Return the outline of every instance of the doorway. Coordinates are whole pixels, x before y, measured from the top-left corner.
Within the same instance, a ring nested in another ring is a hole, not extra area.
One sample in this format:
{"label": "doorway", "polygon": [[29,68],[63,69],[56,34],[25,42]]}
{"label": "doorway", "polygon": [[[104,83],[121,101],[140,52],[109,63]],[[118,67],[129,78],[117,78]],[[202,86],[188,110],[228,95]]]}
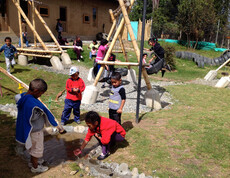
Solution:
{"label": "doorway", "polygon": [[7,13],[7,7],[6,0],[0,0],[0,31],[9,31],[9,27]]}
{"label": "doorway", "polygon": [[67,32],[67,8],[65,7],[60,7],[60,11],[59,18],[61,21],[63,29],[63,32]]}

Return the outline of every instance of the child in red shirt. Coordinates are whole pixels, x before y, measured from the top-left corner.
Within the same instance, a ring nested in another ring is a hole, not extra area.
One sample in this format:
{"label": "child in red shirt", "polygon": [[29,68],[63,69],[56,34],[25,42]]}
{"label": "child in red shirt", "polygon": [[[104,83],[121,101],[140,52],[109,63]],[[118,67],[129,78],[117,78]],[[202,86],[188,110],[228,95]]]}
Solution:
{"label": "child in red shirt", "polygon": [[88,126],[89,127],[88,132],[82,145],[80,148],[75,150],[74,153],[76,156],[80,154],[87,144],[91,139],[92,135],[93,137],[94,135],[99,142],[102,147],[102,154],[96,159],[101,160],[102,160],[109,156],[110,150],[110,146],[116,142],[118,141],[119,142],[124,140],[125,138],[126,133],[123,127],[115,121],[108,118],[103,117],[99,116],[97,112],[91,111],[90,111],[86,114],[85,119],[85,121]]}
{"label": "child in red shirt", "polygon": [[67,80],[66,85],[67,95],[65,100],[65,104],[61,119],[61,124],[64,125],[65,125],[67,121],[68,121],[71,114],[72,109],[73,109],[74,119],[74,121],[80,124],[80,106],[82,97],[82,93],[85,89],[85,84],[83,80],[79,77],[79,69],[76,67],[72,67],[71,66],[69,75],[72,76]]}

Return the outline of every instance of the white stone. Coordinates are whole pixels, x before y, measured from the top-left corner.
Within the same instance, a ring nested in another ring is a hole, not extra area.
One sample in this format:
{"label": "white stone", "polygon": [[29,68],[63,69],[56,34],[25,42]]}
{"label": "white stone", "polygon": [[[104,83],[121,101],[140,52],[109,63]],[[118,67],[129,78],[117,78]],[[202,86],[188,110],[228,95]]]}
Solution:
{"label": "white stone", "polygon": [[66,53],[62,53],[61,56],[62,64],[65,65],[71,65],[72,63],[70,58],[68,54]]}
{"label": "white stone", "polygon": [[145,178],[145,174],[143,173],[142,172],[139,176],[139,178]]}
{"label": "white stone", "polygon": [[133,176],[138,176],[139,175],[138,170],[138,168],[134,167],[136,168],[133,168],[131,173],[132,173]]}
{"label": "white stone", "polygon": [[64,70],[64,68],[60,60],[57,56],[53,56],[50,60],[51,63],[53,68],[56,70]]}
{"label": "white stone", "polygon": [[160,98],[159,92],[157,90],[153,89],[149,90],[145,93],[145,98],[146,106],[152,108],[156,110],[158,110],[162,108]]}
{"label": "white stone", "polygon": [[24,66],[28,65],[28,57],[24,55],[19,55],[18,58],[18,64]]}
{"label": "white stone", "polygon": [[83,94],[82,101],[83,104],[92,104],[96,103],[96,102],[98,95],[99,91],[98,90],[95,86],[91,85],[89,86],[87,86]]}
{"label": "white stone", "polygon": [[94,81],[94,77],[95,78],[93,74],[93,68],[90,68],[88,75],[87,80],[91,82],[92,81]]}
{"label": "white stone", "polygon": [[78,126],[74,127],[74,132],[79,133],[84,133],[85,129],[85,127],[83,126]]}
{"label": "white stone", "polygon": [[228,86],[230,82],[230,77],[222,77],[217,83],[215,86],[215,87],[220,88],[224,88]]}
{"label": "white stone", "polygon": [[85,168],[85,166],[81,163],[79,163],[79,165],[80,169],[84,170]]}
{"label": "white stone", "polygon": [[118,169],[114,171],[118,171],[116,172],[121,175],[126,175],[130,173],[128,166],[129,165],[125,163],[121,163],[118,168]]}
{"label": "white stone", "polygon": [[217,75],[217,71],[216,70],[212,70],[208,72],[208,74],[203,78],[207,81],[210,81],[214,79]]}

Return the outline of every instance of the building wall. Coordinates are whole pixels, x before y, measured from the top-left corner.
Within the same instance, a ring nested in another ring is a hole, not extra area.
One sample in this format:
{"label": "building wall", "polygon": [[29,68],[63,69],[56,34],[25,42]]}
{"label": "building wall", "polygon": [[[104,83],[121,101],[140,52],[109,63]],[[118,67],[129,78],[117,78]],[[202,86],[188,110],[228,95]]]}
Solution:
{"label": "building wall", "polygon": [[[108,11],[110,9],[115,9],[118,7],[118,3],[114,0],[86,0],[88,1],[82,0],[39,0],[42,4],[35,3],[36,8],[42,7],[47,7],[49,10],[49,17],[43,17],[49,27],[56,37],[57,33],[55,29],[57,21],[55,20],[59,18],[59,11],[60,7],[66,7],[67,11],[66,32],[63,32],[63,37],[74,37],[78,35],[82,37],[82,39],[95,39],[97,32],[103,32],[103,23],[105,28],[104,32],[108,33],[112,25]],[[0,32],[0,38],[6,36],[10,36],[14,38],[19,36],[18,15],[17,9],[11,0],[7,1],[8,9],[9,32]],[[35,14],[36,29],[38,33],[44,41],[52,40],[42,24],[39,20]],[[95,27],[93,24],[93,8],[97,8],[97,24]],[[89,23],[83,23],[83,14],[89,15]],[[33,35],[32,31],[28,28],[28,37],[32,42]],[[32,10],[29,5],[29,12],[28,17],[31,21],[32,17]]]}

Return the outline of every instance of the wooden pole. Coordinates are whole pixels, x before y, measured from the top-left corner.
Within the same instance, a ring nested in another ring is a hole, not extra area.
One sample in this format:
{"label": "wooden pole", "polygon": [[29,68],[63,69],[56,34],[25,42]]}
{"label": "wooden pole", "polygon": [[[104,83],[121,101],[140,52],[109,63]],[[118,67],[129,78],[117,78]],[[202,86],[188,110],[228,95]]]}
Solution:
{"label": "wooden pole", "polygon": [[[123,43],[121,34],[118,35],[118,36],[122,51],[125,58],[125,60],[127,63],[128,61],[129,63],[128,58],[127,54],[125,50],[124,43]],[[115,18],[112,10],[109,11],[112,21],[114,21],[112,22],[116,24],[116,19]],[[128,66],[129,68],[130,70],[130,66]]]}
{"label": "wooden pole", "polygon": [[[34,16],[35,11],[34,0],[32,0],[32,18],[33,22],[32,20],[34,29],[36,29],[35,24],[35,14]],[[37,46],[36,43],[36,36],[34,33],[34,46],[36,47]]]}
{"label": "wooden pole", "polygon": [[[130,35],[134,49],[135,52],[138,60],[139,63],[140,61],[140,51],[134,35],[131,24],[129,19],[127,9],[126,11],[125,5],[123,0],[118,0],[123,14],[127,29]],[[152,87],[147,74],[146,70],[143,70],[142,73],[144,77],[148,90],[152,89]]]}
{"label": "wooden pole", "polygon": [[[115,44],[119,34],[121,33],[123,27],[125,22],[124,18],[122,18],[122,19],[117,30],[116,31],[112,41],[108,50],[104,58],[104,61],[107,61],[111,54],[113,48]],[[105,65],[101,66],[99,71],[96,77],[93,85],[96,86],[103,71],[105,66],[103,66]],[[134,0],[131,0],[131,3],[129,7],[129,11],[130,11],[133,4],[134,4]]]}
{"label": "wooden pole", "polygon": [[26,22],[29,26],[32,31],[33,31],[36,36],[38,40],[42,45],[42,47],[45,49],[43,50],[48,50],[48,49],[45,45],[41,38],[38,34],[36,30],[35,30],[33,26],[23,11],[18,3],[14,0],[12,0],[15,5],[20,13],[22,15]]}
{"label": "wooden pole", "polygon": [[[122,62],[114,61],[116,62],[108,61],[99,61],[96,63],[103,65],[111,65],[126,66],[139,66],[139,63],[127,62]],[[149,64],[145,64],[142,66],[149,66]]]}
{"label": "wooden pole", "polygon": [[47,51],[41,50],[31,49],[27,49],[17,48],[18,51],[27,51],[25,52],[29,51],[27,52],[33,52],[46,53],[53,53],[60,54],[63,52],[59,51],[49,51],[51,50]]}
{"label": "wooden pole", "polygon": [[[108,42],[109,41],[116,26],[116,20],[114,17],[113,19],[111,15],[111,19],[113,23],[107,38]],[[109,11],[110,15],[114,13],[113,12],[110,8]]]}
{"label": "wooden pole", "polygon": [[50,58],[53,56],[49,55],[43,55],[39,54],[41,55],[37,54],[34,54],[22,52],[18,52],[18,54],[28,56],[39,57],[46,58]]}
{"label": "wooden pole", "polygon": [[[48,32],[55,43],[60,51],[63,51],[58,42],[56,39],[56,37],[55,37],[50,29],[44,20],[41,16],[37,9],[35,8],[34,7],[35,11],[36,15],[37,15],[41,22],[43,24],[47,31]],[[32,2],[28,1],[30,5],[32,4],[30,3]]]}
{"label": "wooden pole", "polygon": [[[22,34],[22,28],[21,15],[19,11],[18,12],[19,27],[19,32],[20,34],[19,35],[21,43],[21,48],[25,47],[24,46],[24,44]],[[18,4],[20,4],[20,0],[17,0]]]}

